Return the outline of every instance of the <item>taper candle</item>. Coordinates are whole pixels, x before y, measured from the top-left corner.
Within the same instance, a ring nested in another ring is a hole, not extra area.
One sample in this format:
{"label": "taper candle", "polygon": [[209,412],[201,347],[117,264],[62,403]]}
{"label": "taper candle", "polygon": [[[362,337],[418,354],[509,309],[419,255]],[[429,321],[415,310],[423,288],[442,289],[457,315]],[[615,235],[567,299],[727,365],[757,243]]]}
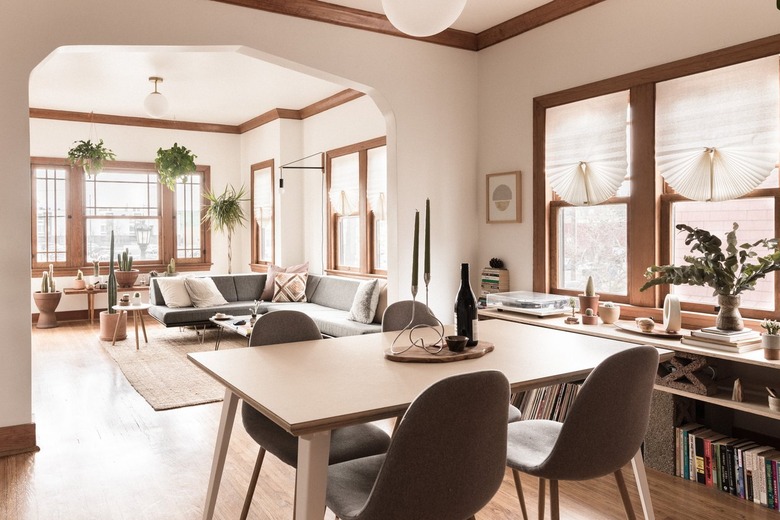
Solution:
{"label": "taper candle", "polygon": [[418,268],[419,246],[419,211],[416,209],[415,216],[413,247],[412,272],[412,286],[417,288],[418,284]]}
{"label": "taper candle", "polygon": [[424,275],[427,275],[425,280],[429,279],[430,273],[430,218],[431,220],[430,211],[430,200],[429,197],[426,201],[426,212],[424,244],[425,249],[424,252]]}

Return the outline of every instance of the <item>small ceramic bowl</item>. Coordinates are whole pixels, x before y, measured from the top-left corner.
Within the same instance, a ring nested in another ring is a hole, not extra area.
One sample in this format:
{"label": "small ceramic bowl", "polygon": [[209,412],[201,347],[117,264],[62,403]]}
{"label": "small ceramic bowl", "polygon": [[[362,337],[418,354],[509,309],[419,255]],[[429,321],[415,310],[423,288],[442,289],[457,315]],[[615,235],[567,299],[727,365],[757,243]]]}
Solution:
{"label": "small ceramic bowl", "polygon": [[468,341],[468,337],[462,336],[452,335],[454,336],[447,336],[444,338],[450,351],[455,352],[461,352],[466,346]]}
{"label": "small ceramic bowl", "polygon": [[222,313],[215,313],[214,318],[218,319],[222,319],[226,317],[226,314]]}

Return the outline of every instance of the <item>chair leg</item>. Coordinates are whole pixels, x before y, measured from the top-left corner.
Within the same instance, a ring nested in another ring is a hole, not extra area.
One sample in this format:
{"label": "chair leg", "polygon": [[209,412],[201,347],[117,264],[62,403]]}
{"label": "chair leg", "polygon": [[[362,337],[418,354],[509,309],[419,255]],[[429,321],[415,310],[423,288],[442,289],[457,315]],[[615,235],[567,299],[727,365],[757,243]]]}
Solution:
{"label": "chair leg", "polygon": [[560,520],[559,503],[558,480],[550,480],[550,492],[551,514],[551,520]]}
{"label": "chair leg", "polygon": [[522,488],[520,473],[518,470],[513,469],[512,471],[516,489],[523,517],[523,520],[528,520],[528,517],[526,507],[524,500],[524,496]]}
{"label": "chair leg", "polygon": [[538,496],[538,520],[544,520],[545,512],[545,479],[539,477]]}
{"label": "chair leg", "polygon": [[250,481],[249,486],[243,507],[240,517],[240,520],[246,520],[254,493],[266,451],[262,446],[259,449],[258,455],[256,461]]}
{"label": "chair leg", "polygon": [[613,473],[620,493],[626,514],[627,520],[636,520],[636,516],[630,499],[624,478],[621,469],[619,469]]}

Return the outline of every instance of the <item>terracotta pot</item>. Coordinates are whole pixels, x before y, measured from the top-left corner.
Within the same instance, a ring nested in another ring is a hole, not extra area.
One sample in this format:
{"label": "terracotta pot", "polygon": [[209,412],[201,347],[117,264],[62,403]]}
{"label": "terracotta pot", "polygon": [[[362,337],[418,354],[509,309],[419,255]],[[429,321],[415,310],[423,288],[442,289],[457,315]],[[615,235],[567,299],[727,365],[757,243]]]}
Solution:
{"label": "terracotta pot", "polygon": [[[126,312],[110,314],[106,311],[102,311],[100,314],[100,327],[99,338],[103,341],[112,341],[114,338],[114,331],[116,330],[116,340],[124,340],[127,336],[126,330],[127,316]],[[116,328],[120,315],[121,319],[118,324],[118,330]]]}
{"label": "terracotta pot", "polygon": [[744,329],[744,322],[739,312],[739,308],[741,297],[737,295],[718,295],[719,312],[716,318],[716,328],[723,330],[738,331]]}
{"label": "terracotta pot", "polygon": [[608,324],[612,324],[616,322],[619,318],[620,314],[620,307],[616,305],[612,307],[604,307],[602,304],[598,309],[598,316],[602,318],[603,323]]}
{"label": "terracotta pot", "polygon": [[133,269],[129,271],[124,271],[116,270],[115,275],[117,282],[118,287],[126,288],[131,287],[134,285],[140,273],[139,269]]}
{"label": "terracotta pot", "polygon": [[45,293],[38,291],[36,291],[33,295],[36,305],[39,310],[39,316],[36,324],[36,328],[53,328],[58,326],[55,311],[60,301],[62,294],[60,291]]}
{"label": "terracotta pot", "polygon": [[764,351],[764,358],[768,360],[780,360],[780,335],[776,335],[762,334],[762,344]]}
{"label": "terracotta pot", "polygon": [[583,314],[582,317],[582,321],[583,325],[598,325],[599,321],[599,317],[595,314],[590,316]]}
{"label": "terracotta pot", "polygon": [[75,279],[73,283],[73,288],[76,289],[85,289],[86,287],[86,283],[84,279],[78,280],[80,279]]}
{"label": "terracotta pot", "polygon": [[578,295],[580,309],[579,307],[579,312],[584,315],[587,308],[593,309],[594,314],[597,314],[599,309],[598,302],[599,304],[599,295],[591,296],[586,296],[583,294]]}

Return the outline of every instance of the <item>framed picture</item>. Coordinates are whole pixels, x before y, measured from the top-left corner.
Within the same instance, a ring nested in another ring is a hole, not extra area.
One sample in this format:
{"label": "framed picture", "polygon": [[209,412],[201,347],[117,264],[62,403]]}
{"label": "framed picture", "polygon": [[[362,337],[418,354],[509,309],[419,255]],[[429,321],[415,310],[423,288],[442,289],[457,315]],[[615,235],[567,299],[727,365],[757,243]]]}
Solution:
{"label": "framed picture", "polygon": [[521,222],[521,171],[490,174],[486,175],[486,209],[487,223],[514,223]]}

